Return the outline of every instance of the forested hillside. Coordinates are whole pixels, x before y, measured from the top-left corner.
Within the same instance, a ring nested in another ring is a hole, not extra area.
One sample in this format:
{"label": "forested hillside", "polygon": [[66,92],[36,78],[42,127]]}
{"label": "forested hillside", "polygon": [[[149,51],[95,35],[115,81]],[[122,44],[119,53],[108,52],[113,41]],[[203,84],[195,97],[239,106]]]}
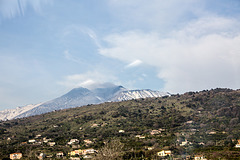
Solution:
{"label": "forested hillside", "polygon": [[[122,145],[121,151],[117,151],[116,157],[120,159],[159,159],[155,153],[164,149],[171,150],[174,158],[186,158],[186,156],[193,156],[199,154],[203,154],[209,159],[221,158],[230,159],[237,159],[240,155],[240,149],[234,147],[240,137],[240,126],[239,122],[240,114],[240,90],[220,89],[213,90],[197,92],[190,92],[180,95],[175,95],[158,98],[150,98],[118,102],[110,102],[97,105],[90,105],[71,109],[67,109],[36,116],[13,120],[0,122],[0,157],[5,158],[9,158],[9,154],[16,152],[21,152],[26,159],[36,159],[40,153],[46,153],[54,158],[57,152],[62,151],[67,158],[69,152],[75,149],[93,148],[101,151],[112,141],[116,141]],[[44,143],[44,138],[54,142],[55,146],[50,146]],[[72,139],[77,139],[80,141],[76,144],[67,144]],[[101,152],[95,153],[95,159],[100,156]],[[36,142],[32,143],[28,140],[35,140]]]}

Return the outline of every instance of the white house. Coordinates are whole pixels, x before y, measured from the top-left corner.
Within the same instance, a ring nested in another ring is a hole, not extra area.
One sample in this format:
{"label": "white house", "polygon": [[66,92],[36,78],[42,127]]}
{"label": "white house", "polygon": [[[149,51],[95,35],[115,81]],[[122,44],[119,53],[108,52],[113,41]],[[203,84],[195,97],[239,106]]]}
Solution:
{"label": "white house", "polygon": [[163,150],[159,152],[157,152],[157,155],[163,157],[167,156],[171,156],[172,155],[170,150]]}
{"label": "white house", "polygon": [[57,143],[53,142],[48,142],[48,143],[49,146],[53,146]]}
{"label": "white house", "polygon": [[122,130],[119,130],[119,133],[124,133],[126,131]]}
{"label": "white house", "polygon": [[195,155],[194,158],[194,160],[208,160],[204,157],[206,156],[200,155]]}
{"label": "white house", "polygon": [[72,139],[67,143],[70,145],[74,143],[77,144],[75,143],[79,143],[79,140],[77,139]]}
{"label": "white house", "polygon": [[37,138],[41,137],[41,135],[39,134],[34,137]]}
{"label": "white house", "polygon": [[235,145],[235,148],[240,148],[240,140],[236,140],[239,142]]}
{"label": "white house", "polygon": [[140,139],[144,139],[146,137],[141,135],[136,135],[135,137]]}
{"label": "white house", "polygon": [[84,149],[82,152],[83,155],[89,154],[93,154],[97,152],[95,149],[89,148],[91,149]]}
{"label": "white house", "polygon": [[184,146],[187,145],[188,141],[187,140],[183,141],[180,145],[180,146]]}
{"label": "white house", "polygon": [[160,134],[162,132],[159,130],[153,130],[149,133],[152,135]]}
{"label": "white house", "polygon": [[35,143],[37,141],[34,139],[30,140],[27,141],[30,143]]}
{"label": "white house", "polygon": [[236,148],[240,148],[240,144],[236,144],[235,147]]}

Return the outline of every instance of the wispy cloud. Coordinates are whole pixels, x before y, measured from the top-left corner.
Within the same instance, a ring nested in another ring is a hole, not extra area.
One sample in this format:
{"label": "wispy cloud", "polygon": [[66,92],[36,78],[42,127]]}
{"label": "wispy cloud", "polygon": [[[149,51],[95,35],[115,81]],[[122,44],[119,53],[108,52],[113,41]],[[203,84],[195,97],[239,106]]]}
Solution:
{"label": "wispy cloud", "polygon": [[18,15],[24,15],[25,13],[25,11],[28,6],[33,8],[36,12],[40,12],[43,4],[48,4],[52,2],[52,0],[1,0],[0,3],[0,14],[1,14],[3,18],[12,18]]}
{"label": "wispy cloud", "polygon": [[138,66],[143,63],[142,62],[142,61],[138,59],[128,64],[125,68],[130,68]]}
{"label": "wispy cloud", "polygon": [[88,34],[88,35],[94,42],[98,48],[102,48],[102,47],[98,38],[96,34],[92,29],[88,28],[84,28],[83,30],[82,28],[82,32],[84,32]]}
{"label": "wispy cloud", "polygon": [[70,50],[66,50],[62,53],[64,53],[64,57],[68,60],[79,64],[83,64],[83,62],[78,58],[72,55],[69,51]]}
{"label": "wispy cloud", "polygon": [[96,33],[90,28],[85,26],[73,24],[66,26],[63,31],[62,35],[62,39],[63,41],[69,36],[73,34],[75,35],[82,36],[85,34],[86,35],[93,41],[98,48],[101,48],[101,44]]}

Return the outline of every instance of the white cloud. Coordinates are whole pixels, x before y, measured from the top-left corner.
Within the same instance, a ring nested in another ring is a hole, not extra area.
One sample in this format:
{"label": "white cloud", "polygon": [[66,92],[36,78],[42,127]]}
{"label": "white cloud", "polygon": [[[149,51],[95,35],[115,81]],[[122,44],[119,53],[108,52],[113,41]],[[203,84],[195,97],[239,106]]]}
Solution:
{"label": "white cloud", "polygon": [[33,8],[36,12],[40,12],[42,4],[47,4],[51,2],[53,0],[0,0],[0,14],[5,18],[12,18],[18,15],[24,15],[25,13],[26,8],[29,6]]}
{"label": "white cloud", "polygon": [[142,62],[142,61],[138,59],[136,60],[135,60],[126,66],[126,68],[130,68],[138,66],[143,63]]}
{"label": "white cloud", "polygon": [[96,85],[98,85],[107,82],[114,82],[114,84],[118,84],[117,78],[113,76],[111,75],[113,74],[105,73],[108,71],[100,71],[94,70],[96,71],[89,71],[85,73],[79,74],[69,75],[65,77],[63,81],[59,82],[59,84],[64,86],[70,89],[78,87],[83,87],[90,88]]}
{"label": "white cloud", "polygon": [[191,90],[199,90],[220,87],[238,88],[240,84],[240,36],[239,24],[238,20],[221,17],[203,17],[188,24],[183,28],[170,33],[168,36],[163,37],[157,32],[146,33],[139,31],[130,31],[119,34],[113,34],[106,37],[105,40],[110,47],[103,48],[99,50],[102,55],[114,58],[119,59],[125,62],[134,61],[137,59],[141,59],[143,63],[154,66],[154,67],[158,68],[158,77],[166,82],[164,90],[172,92],[183,92]]}

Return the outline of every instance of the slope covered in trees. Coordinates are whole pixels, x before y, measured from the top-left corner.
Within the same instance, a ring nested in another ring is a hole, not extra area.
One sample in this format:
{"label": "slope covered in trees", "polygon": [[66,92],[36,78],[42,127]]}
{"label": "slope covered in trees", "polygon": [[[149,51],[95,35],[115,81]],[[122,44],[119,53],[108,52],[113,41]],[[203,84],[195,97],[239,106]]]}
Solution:
{"label": "slope covered in trees", "polygon": [[[240,150],[234,147],[240,137],[240,126],[239,122],[240,114],[240,90],[220,89],[213,89],[215,90],[196,92],[189,92],[182,95],[173,95],[169,97],[154,98],[150,98],[118,102],[110,102],[97,105],[91,105],[58,111],[36,116],[8,121],[4,121],[0,123],[0,157],[7,158],[10,153],[21,152],[27,158],[32,159],[43,152],[54,155],[61,150],[67,156],[69,152],[74,148],[93,148],[102,151],[108,142],[117,139],[122,145],[122,150],[117,156],[124,159],[137,158],[153,159],[158,151],[165,149],[170,149],[175,157],[181,157],[188,155],[203,154],[209,158],[217,158],[236,159],[239,155]],[[44,137],[56,143],[56,146],[51,147],[42,142]],[[70,139],[77,139],[81,142],[75,146],[71,145],[67,145]],[[41,143],[32,144],[27,141],[33,139]],[[87,139],[93,142],[88,144],[83,141]]]}

